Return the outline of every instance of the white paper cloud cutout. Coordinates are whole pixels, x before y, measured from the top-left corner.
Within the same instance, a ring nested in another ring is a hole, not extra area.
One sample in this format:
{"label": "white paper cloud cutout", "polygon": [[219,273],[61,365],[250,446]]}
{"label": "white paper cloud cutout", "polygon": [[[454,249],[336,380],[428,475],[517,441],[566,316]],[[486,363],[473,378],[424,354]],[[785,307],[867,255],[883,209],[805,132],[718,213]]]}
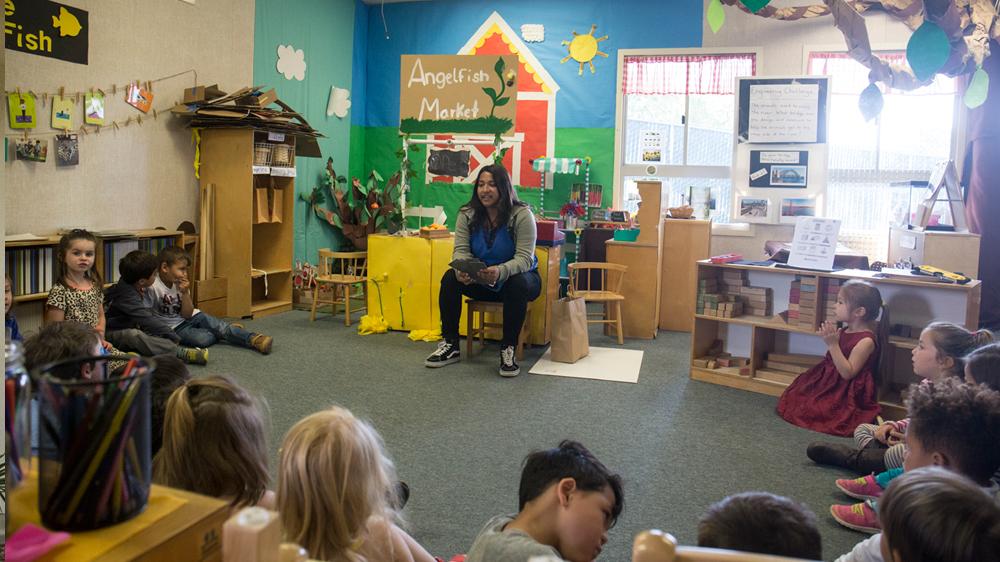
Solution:
{"label": "white paper cloud cutout", "polygon": [[335,115],[340,118],[344,118],[352,103],[349,99],[350,94],[349,90],[338,88],[332,85],[326,115],[329,116]]}
{"label": "white paper cloud cutout", "polygon": [[527,42],[544,42],[544,24],[523,24],[521,27],[521,32],[523,40]]}
{"label": "white paper cloud cutout", "polygon": [[304,59],[304,50],[300,49],[296,50],[290,45],[278,45],[277,50],[278,58],[276,67],[279,73],[283,74],[287,80],[295,79],[300,81],[304,80],[306,67],[306,63]]}

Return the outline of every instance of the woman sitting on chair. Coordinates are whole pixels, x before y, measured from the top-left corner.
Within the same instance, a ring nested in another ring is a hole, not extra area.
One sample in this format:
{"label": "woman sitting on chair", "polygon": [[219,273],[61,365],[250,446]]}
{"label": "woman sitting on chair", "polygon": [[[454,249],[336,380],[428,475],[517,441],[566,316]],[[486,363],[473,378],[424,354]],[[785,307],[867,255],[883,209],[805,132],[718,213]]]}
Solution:
{"label": "woman sitting on chair", "polygon": [[536,227],[533,215],[527,205],[516,198],[507,169],[500,165],[489,165],[480,170],[470,202],[461,208],[457,216],[453,260],[480,260],[487,266],[472,275],[457,269],[448,269],[442,278],[439,301],[443,340],[435,351],[425,361],[425,366],[435,368],[458,362],[460,358],[458,329],[464,295],[476,300],[503,303],[503,338],[501,344],[499,375],[507,377],[517,376],[520,371],[515,359],[515,350],[526,314],[528,303],[540,296],[541,280],[537,270],[537,259],[535,255]]}

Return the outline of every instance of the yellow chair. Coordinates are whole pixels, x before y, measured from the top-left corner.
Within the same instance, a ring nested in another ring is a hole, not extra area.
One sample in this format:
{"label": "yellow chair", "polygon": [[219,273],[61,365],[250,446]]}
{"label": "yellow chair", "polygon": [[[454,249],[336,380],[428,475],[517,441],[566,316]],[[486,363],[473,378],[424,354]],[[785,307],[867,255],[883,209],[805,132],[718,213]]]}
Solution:
{"label": "yellow chair", "polygon": [[[502,329],[502,322],[486,322],[486,313],[492,313],[502,319],[504,303],[467,299],[467,328],[466,349],[467,355],[471,357],[473,353],[473,344],[478,335],[481,347],[485,347],[485,336],[488,328]],[[528,343],[531,321],[531,312],[529,307],[526,313],[515,350],[515,355],[518,360],[523,360],[524,346]]]}
{"label": "yellow chair", "polygon": [[[588,314],[588,323],[596,323],[605,324],[605,333],[609,333],[609,324],[615,324],[617,331],[617,340],[619,344],[623,344],[623,334],[621,304],[625,297],[621,292],[624,276],[628,268],[624,265],[611,263],[595,262],[578,262],[567,265],[570,277],[567,296],[575,298],[582,298],[587,302],[596,302],[604,304],[604,311],[601,319],[591,319],[592,314]],[[600,289],[591,289],[592,272],[600,278]]]}
{"label": "yellow chair", "polygon": [[632,562],[806,562],[804,559],[711,548],[679,546],[675,537],[662,531],[656,529],[640,532],[633,541]]}
{"label": "yellow chair", "polygon": [[[330,304],[334,315],[337,313],[337,305],[341,304],[345,305],[345,326],[350,326],[352,310],[351,303],[352,299],[362,299],[363,306],[354,309],[354,312],[362,312],[367,310],[367,252],[338,252],[327,249],[319,249],[319,272],[315,279],[316,284],[314,288],[311,315],[311,321],[315,321],[318,304]],[[320,300],[320,284],[332,285],[331,300]],[[360,293],[355,289],[359,283],[361,287]]]}

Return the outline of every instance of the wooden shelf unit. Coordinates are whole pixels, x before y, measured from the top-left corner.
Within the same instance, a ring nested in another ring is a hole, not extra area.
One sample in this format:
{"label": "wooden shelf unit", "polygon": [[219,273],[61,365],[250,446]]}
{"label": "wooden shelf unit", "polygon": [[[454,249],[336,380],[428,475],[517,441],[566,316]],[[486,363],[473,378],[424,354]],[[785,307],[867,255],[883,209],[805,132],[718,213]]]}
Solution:
{"label": "wooden shelf unit", "polygon": [[[254,143],[286,144],[291,155],[295,150],[294,139],[290,136],[281,141],[268,141],[268,131],[220,128],[203,130],[201,137],[201,183],[203,188],[214,184],[216,214],[213,227],[215,274],[228,279],[227,317],[256,317],[292,310],[292,295],[294,168],[290,168],[292,175],[254,174]],[[264,188],[273,192],[275,215],[280,210],[280,222],[258,222],[254,191]]]}
{"label": "wooden shelf unit", "polygon": [[[747,270],[748,285],[772,288],[772,306],[775,313],[773,317],[745,316],[727,318],[695,314],[692,337],[691,360],[704,356],[716,340],[722,340],[726,351],[735,356],[750,357],[749,375],[740,375],[739,369],[690,367],[691,379],[779,397],[789,383],[771,375],[762,367],[767,352],[825,354],[826,348],[815,332],[823,318],[824,302],[818,297],[815,306],[816,321],[810,326],[790,325],[780,313],[787,310],[791,282],[798,275],[818,278],[821,287],[825,285],[824,279],[861,279],[869,281],[878,288],[888,306],[891,323],[908,325],[918,330],[933,321],[948,321],[973,329],[977,329],[981,282],[976,280],[964,285],[876,277],[877,271],[846,270],[830,273],[781,268],[710,263],[705,260],[698,262],[699,277],[710,277],[727,269]],[[888,339],[892,352],[886,378],[880,386],[880,400],[887,417],[899,418],[906,415],[900,397],[903,389],[920,379],[913,374],[909,356],[916,343],[916,339],[893,336]]]}
{"label": "wooden shelf unit", "polygon": [[[178,231],[156,229],[146,229],[105,236],[95,233],[98,240],[95,256],[94,267],[104,278],[108,257],[106,244],[129,240],[137,240],[141,249],[146,243],[153,244],[156,239],[166,239],[165,245],[181,245],[184,234]],[[6,242],[5,247],[5,252],[10,253],[25,249],[37,250],[51,248],[51,263],[46,265],[51,271],[52,282],[54,282],[56,273],[57,248],[61,236],[55,233],[40,240]],[[48,298],[48,289],[34,292],[18,292],[17,279],[18,271],[17,266],[7,268],[6,272],[14,281],[14,303],[20,303],[42,301]],[[105,278],[105,286],[110,286],[109,279]],[[8,260],[8,266],[12,264]]]}

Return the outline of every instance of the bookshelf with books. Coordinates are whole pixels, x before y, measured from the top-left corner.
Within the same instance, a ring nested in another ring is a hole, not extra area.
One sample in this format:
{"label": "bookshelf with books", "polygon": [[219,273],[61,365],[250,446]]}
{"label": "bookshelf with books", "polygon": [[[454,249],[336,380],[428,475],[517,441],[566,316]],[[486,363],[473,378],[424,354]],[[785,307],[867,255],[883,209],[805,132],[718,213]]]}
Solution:
{"label": "bookshelf with books", "polygon": [[800,374],[822,359],[827,349],[816,332],[820,323],[829,318],[840,284],[851,279],[863,279],[875,285],[888,305],[892,327],[907,327],[912,337],[889,337],[890,359],[885,378],[879,384],[880,401],[887,417],[903,417],[902,391],[919,379],[913,373],[909,355],[919,331],[932,321],[949,321],[973,330],[978,326],[981,282],[976,279],[965,285],[908,279],[886,278],[873,271],[845,270],[829,273],[803,270],[732,264],[713,264],[705,260],[698,262],[697,304],[692,339],[690,378],[697,380],[777,396]]}
{"label": "bookshelf with books", "polygon": [[120,259],[130,252],[136,250],[143,250],[156,255],[161,250],[169,246],[183,246],[183,233],[179,231],[171,231],[159,229],[145,230],[122,232],[106,235],[95,233],[99,239],[97,255],[95,261],[95,266],[101,274],[106,284],[112,284],[118,281],[120,277],[118,266]]}

